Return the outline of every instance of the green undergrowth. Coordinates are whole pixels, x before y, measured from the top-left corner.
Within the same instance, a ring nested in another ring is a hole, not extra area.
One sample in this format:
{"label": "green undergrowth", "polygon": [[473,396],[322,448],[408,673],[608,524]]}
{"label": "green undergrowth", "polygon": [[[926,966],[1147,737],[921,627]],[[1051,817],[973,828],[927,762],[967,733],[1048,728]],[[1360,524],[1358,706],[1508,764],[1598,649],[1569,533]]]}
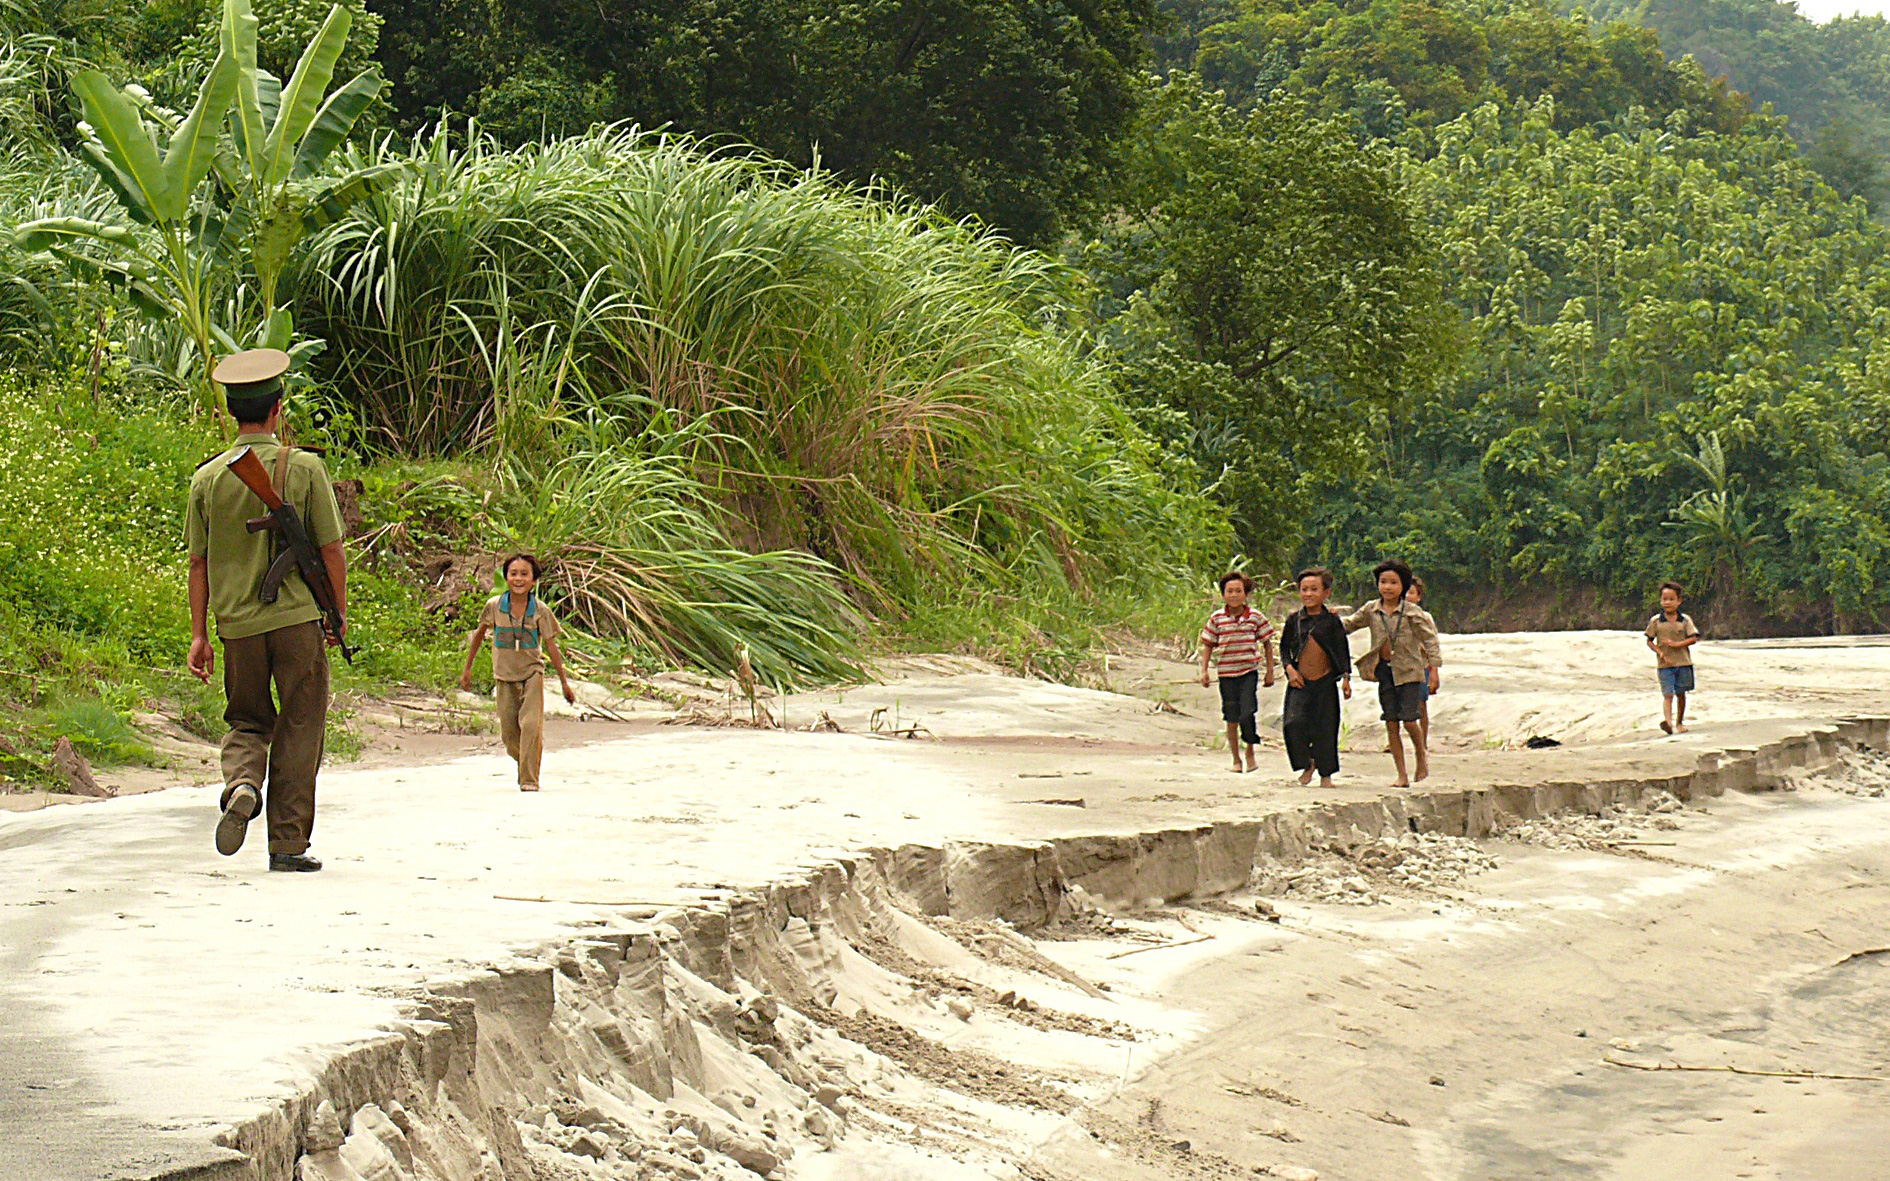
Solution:
{"label": "green undergrowth", "polygon": [[[328,455],[333,476],[362,480],[363,528],[350,545],[350,632],[361,649],[352,667],[335,661],[335,686],[343,702],[408,686],[439,693],[455,686],[467,632],[482,599],[493,592],[493,556],[519,547],[557,553],[542,591],[573,627],[565,645],[582,675],[609,681],[686,666],[726,676],[744,648],[765,682],[771,670],[796,669],[802,684],[847,680],[874,654],[918,650],[975,652],[1025,674],[1084,681],[1097,653],[1127,631],[1163,636],[1190,627],[1201,592],[1186,571],[1087,565],[1073,584],[1044,538],[1009,538],[1018,552],[1044,551],[985,571],[983,581],[938,578],[897,611],[870,612],[859,586],[810,555],[753,555],[727,542],[728,516],[681,465],[688,429],[655,440],[595,422],[568,430],[567,457],[534,474],[522,465],[467,459],[366,461],[341,449]],[[223,733],[221,683],[201,684],[183,669],[189,636],[181,521],[188,480],[197,466],[225,446],[219,424],[193,415],[183,397],[152,392],[108,366],[95,392],[90,374],[0,371],[0,579],[7,624],[0,631],[0,784],[51,785],[50,755],[61,737],[98,765],[164,763],[133,719],[154,712],[207,740]],[[620,602],[645,602],[650,613],[625,627],[595,627],[599,583],[614,578]],[[330,717],[329,752],[347,759],[362,746],[353,713],[343,705]],[[590,599],[575,593],[566,578],[577,561],[589,561]],[[451,559],[458,580],[437,577],[443,559]]]}
{"label": "green undergrowth", "polygon": [[[159,713],[207,740],[222,734],[221,684],[202,685],[183,669],[189,636],[182,512],[190,474],[225,445],[215,422],[195,417],[180,398],[126,388],[121,374],[103,373],[95,393],[90,374],[0,371],[0,570],[0,600],[7,618],[0,630],[0,782],[51,783],[50,754],[62,737],[96,764],[157,763],[162,760],[133,725],[134,714]],[[403,682],[444,689],[452,677],[458,630],[421,608],[422,597],[412,581],[389,572],[361,570],[351,580],[351,612],[358,637],[372,637],[354,668],[335,662],[337,689],[372,694]],[[360,745],[343,724],[331,732],[331,749],[344,755]]]}

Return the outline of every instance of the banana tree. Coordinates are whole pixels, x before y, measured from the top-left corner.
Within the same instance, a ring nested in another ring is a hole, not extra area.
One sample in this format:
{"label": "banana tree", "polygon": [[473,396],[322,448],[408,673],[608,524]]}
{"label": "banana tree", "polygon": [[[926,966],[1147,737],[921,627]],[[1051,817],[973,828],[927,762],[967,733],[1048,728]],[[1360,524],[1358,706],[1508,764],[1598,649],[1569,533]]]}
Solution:
{"label": "banana tree", "polygon": [[[286,86],[256,65],[257,22],[248,0],[224,0],[219,50],[188,115],[179,120],[135,87],[121,92],[95,69],[78,73],[73,84],[83,110],[81,151],[114,194],[130,225],[64,217],[27,222],[14,231],[20,246],[54,253],[83,274],[119,285],[145,314],[182,324],[195,347],[203,401],[215,405],[209,373],[217,356],[253,344],[310,353],[320,342],[294,343],[290,315],[276,303],[280,275],[296,245],[390,181],[399,165],[379,165],[330,176],[323,167],[385,85],[370,69],[324,98],[351,24],[351,14],[337,5],[309,44]],[[257,300],[227,298],[253,277]]]}
{"label": "banana tree", "polygon": [[[143,313],[180,322],[198,351],[206,386],[219,332],[211,312],[216,276],[215,242],[222,215],[209,200],[203,182],[212,169],[218,149],[218,127],[235,95],[238,73],[226,47],[213,62],[188,116],[168,129],[167,144],[160,150],[158,128],[146,121],[134,97],[118,90],[97,70],[81,71],[72,82],[83,112],[80,152],[106,182],[132,226],[72,217],[39,219],[16,226],[15,240],[24,249],[54,252],[81,274],[121,286]],[[105,246],[107,258],[78,248],[87,241]]]}
{"label": "banana tree", "polygon": [[236,67],[235,98],[228,114],[232,150],[219,155],[216,166],[219,179],[236,198],[232,226],[244,238],[248,261],[259,288],[263,330],[268,336],[288,334],[287,312],[277,304],[279,278],[296,246],[308,235],[334,222],[360,201],[388,184],[403,166],[397,163],[374,165],[336,176],[324,175],[325,164],[380,95],[385,83],[374,68],[362,72],[330,94],[326,94],[352,25],[352,13],[336,4],[306,48],[286,85],[256,66],[257,25],[247,0],[224,0],[224,34]]}

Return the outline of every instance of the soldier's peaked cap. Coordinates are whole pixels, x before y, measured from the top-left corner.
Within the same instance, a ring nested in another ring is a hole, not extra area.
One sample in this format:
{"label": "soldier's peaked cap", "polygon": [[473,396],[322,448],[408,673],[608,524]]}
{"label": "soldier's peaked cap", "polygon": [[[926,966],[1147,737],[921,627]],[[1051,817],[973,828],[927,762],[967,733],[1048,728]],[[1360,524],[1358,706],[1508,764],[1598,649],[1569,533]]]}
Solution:
{"label": "soldier's peaked cap", "polygon": [[227,397],[234,399],[246,399],[267,396],[277,391],[280,377],[291,367],[288,353],[275,349],[251,349],[222,358],[213,369],[212,379],[224,386]]}

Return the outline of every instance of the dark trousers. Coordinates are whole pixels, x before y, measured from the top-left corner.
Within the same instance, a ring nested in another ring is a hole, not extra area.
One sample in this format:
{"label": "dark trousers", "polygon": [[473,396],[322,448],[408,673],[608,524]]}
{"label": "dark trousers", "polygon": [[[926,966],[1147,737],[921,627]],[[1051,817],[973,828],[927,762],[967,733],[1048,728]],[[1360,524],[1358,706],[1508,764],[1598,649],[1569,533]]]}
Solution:
{"label": "dark trousers", "polygon": [[1289,685],[1285,694],[1282,723],[1283,736],[1292,770],[1301,771],[1312,765],[1323,778],[1335,775],[1339,769],[1340,692],[1338,675],[1334,674],[1309,683],[1302,689]]}
{"label": "dark trousers", "polygon": [[305,853],[310,843],[315,817],[316,776],[322,759],[329,694],[329,669],[324,632],[317,621],[223,642],[227,733],[222,742],[221,759],[226,793],[238,784],[249,784],[265,795],[270,853]]}
{"label": "dark trousers", "polygon": [[1238,725],[1241,742],[1247,745],[1256,745],[1260,742],[1257,730],[1257,693],[1259,673],[1255,670],[1235,676],[1219,678],[1219,685],[1223,721]]}

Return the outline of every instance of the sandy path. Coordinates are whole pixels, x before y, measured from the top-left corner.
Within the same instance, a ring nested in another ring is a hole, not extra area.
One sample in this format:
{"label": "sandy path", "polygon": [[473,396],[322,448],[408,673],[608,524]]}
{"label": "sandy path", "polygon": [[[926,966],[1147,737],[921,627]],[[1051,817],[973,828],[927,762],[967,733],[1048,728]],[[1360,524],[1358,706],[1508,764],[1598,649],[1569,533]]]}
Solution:
{"label": "sandy path", "polygon": [[[424,766],[363,767],[325,775],[317,846],[330,868],[314,879],[265,874],[259,847],[226,861],[209,852],[216,790],[208,785],[0,820],[0,1177],[88,1177],[194,1158],[209,1130],[302,1083],[324,1054],[382,1029],[419,982],[547,944],[628,905],[697,900],[776,880],[826,851],[915,842],[1126,832],[1377,794],[1383,755],[1355,753],[1345,789],[1333,794],[1298,788],[1270,756],[1268,775],[1229,776],[1208,743],[1219,726],[1198,687],[1174,687],[1182,715],[1156,711],[1142,698],[974,674],[924,677],[788,702],[791,725],[827,710],[848,734],[662,730],[548,754],[545,793],[527,797],[510,789],[509,763],[488,752]],[[1653,695],[1630,636],[1455,637],[1438,726],[1460,749],[1440,759],[1434,786],[1684,773],[1704,751],[1760,743],[1810,717],[1881,709],[1890,647],[1708,646],[1696,733],[1670,741],[1644,737]],[[1547,752],[1488,749],[1538,727],[1551,707],[1568,720],[1568,746]],[[924,726],[937,741],[883,740],[863,733],[876,709]],[[1125,662],[1118,675],[1144,692],[1177,675],[1175,664]],[[1782,708],[1775,687],[1815,661],[1819,672]]]}

